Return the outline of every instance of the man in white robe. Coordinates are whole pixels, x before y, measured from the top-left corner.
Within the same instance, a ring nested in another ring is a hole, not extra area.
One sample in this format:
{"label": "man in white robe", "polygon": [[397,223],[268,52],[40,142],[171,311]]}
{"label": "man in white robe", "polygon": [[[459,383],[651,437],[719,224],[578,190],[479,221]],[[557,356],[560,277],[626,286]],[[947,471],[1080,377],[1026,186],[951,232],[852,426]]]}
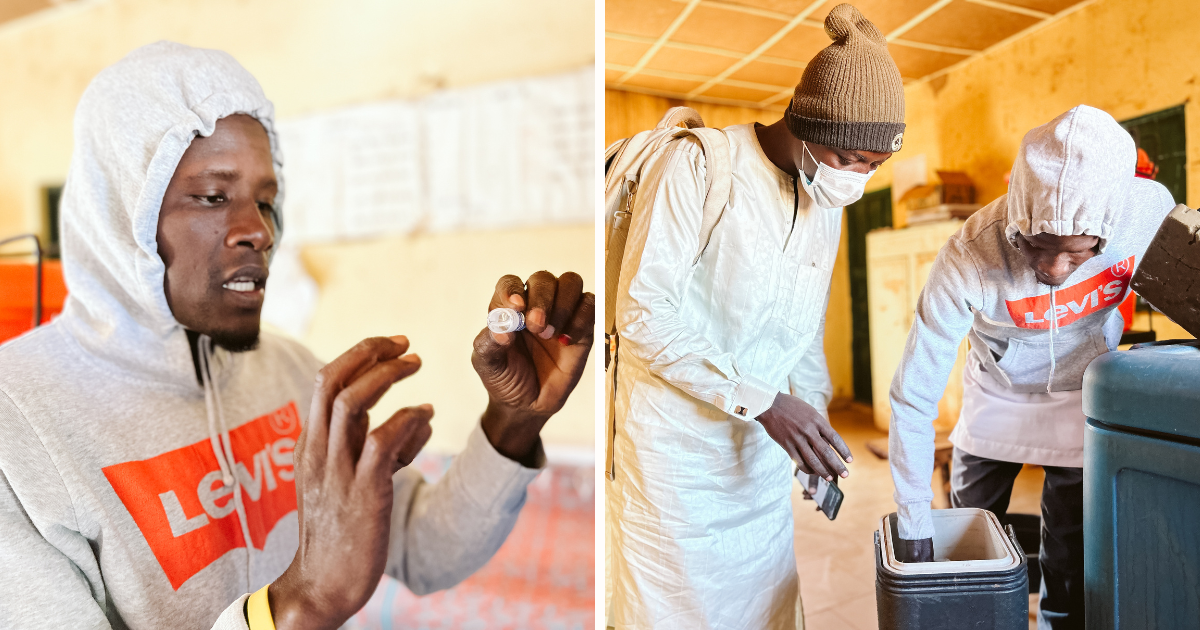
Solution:
{"label": "man in white robe", "polygon": [[827,421],[827,405],[833,393],[821,343],[831,276],[840,236],[842,207],[859,199],[873,170],[902,145],[904,102],[902,80],[880,32],[851,5],[836,6],[824,23],[833,42],[809,63],[784,118],[772,125],[740,125],[727,128],[733,180],[729,201],[700,260],[693,264],[705,196],[705,160],[699,144],[689,138],[675,142],[649,159],[636,199],[616,299],[618,337],[614,478],[607,491],[612,549],[613,624],[617,628],[718,628],[789,629],[802,627],[790,496],[793,465],[825,477],[846,476],[851,453]]}

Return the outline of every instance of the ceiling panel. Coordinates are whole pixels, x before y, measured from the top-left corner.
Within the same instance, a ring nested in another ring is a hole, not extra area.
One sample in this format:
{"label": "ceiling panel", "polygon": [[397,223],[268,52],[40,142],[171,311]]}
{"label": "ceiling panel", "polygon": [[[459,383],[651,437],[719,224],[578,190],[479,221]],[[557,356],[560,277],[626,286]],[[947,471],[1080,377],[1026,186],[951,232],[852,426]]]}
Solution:
{"label": "ceiling panel", "polygon": [[644,53],[650,48],[650,44],[632,42],[610,38],[605,38],[605,62],[626,66],[633,66],[639,61]]}
{"label": "ceiling panel", "polygon": [[963,0],[955,0],[902,35],[904,39],[925,43],[971,50],[983,50],[1039,22],[1039,18],[967,2]]}
{"label": "ceiling panel", "polygon": [[[938,0],[855,0],[853,4],[860,12],[874,23],[885,36],[889,33],[907,22]],[[823,23],[829,12],[836,6],[843,3],[843,0],[831,0],[808,17]]]}
{"label": "ceiling panel", "polygon": [[778,42],[764,53],[765,55],[784,58],[806,63],[818,52],[829,45],[831,41],[822,28],[812,27],[801,23],[795,27]]}
{"label": "ceiling panel", "polygon": [[638,74],[622,84],[622,87],[629,86],[645,88],[663,92],[668,92],[683,95],[688,93],[702,84],[702,82],[660,77],[643,74]]}
{"label": "ceiling panel", "polygon": [[719,84],[705,91],[703,95],[708,97],[726,99],[746,101],[756,103],[774,97],[780,93],[776,91],[769,91],[729,85]]}
{"label": "ceiling panel", "polygon": [[892,43],[889,47],[889,52],[901,72],[902,77],[916,79],[923,77],[968,58],[967,56],[926,50]]}
{"label": "ceiling panel", "polygon": [[696,7],[671,38],[674,41],[709,46],[741,52],[750,52],[785,25],[784,21],[751,14],[716,6],[702,4]]}
{"label": "ceiling panel", "polygon": [[724,0],[729,4],[734,4],[792,15],[798,14],[811,4],[814,0]]}
{"label": "ceiling panel", "polygon": [[804,69],[756,60],[749,63],[731,75],[730,79],[782,86],[794,86],[798,84]]}
{"label": "ceiling panel", "polygon": [[1084,0],[1005,0],[1006,3],[1047,13],[1054,14],[1080,3]]}
{"label": "ceiling panel", "polygon": [[[643,68],[624,83],[617,84],[689,4],[689,0],[608,0],[606,31],[615,35],[606,39],[608,47],[606,62],[616,68],[605,73],[609,85],[651,90],[677,98],[730,100],[779,108],[802,77],[804,65],[831,43],[823,28],[824,17],[842,0],[819,0],[822,4],[760,54],[754,54],[794,17],[811,6],[811,0],[698,0],[690,13]],[[1022,33],[1083,0],[951,0],[936,11],[929,10],[945,0],[856,0],[854,5],[886,35],[893,35],[888,48],[906,83],[929,77],[994,45]],[[711,82],[715,84],[692,98],[689,93]],[[627,42],[619,33],[641,36],[641,41]]]}
{"label": "ceiling panel", "polygon": [[646,68],[707,76],[714,76],[725,70],[738,61],[738,59],[727,56],[668,47],[662,47],[647,64]]}
{"label": "ceiling panel", "polygon": [[605,30],[615,32],[658,38],[682,11],[686,5],[672,0],[605,0]]}

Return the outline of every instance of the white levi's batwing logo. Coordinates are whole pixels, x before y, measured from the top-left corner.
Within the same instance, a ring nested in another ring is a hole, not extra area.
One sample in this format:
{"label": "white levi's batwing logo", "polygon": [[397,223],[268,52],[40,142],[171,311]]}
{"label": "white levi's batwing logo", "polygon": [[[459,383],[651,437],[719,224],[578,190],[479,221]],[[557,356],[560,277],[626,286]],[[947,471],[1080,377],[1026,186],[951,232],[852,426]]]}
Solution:
{"label": "white levi's batwing logo", "polygon": [[1135,258],[1131,256],[1114,264],[1104,271],[1078,283],[1055,291],[1055,308],[1052,314],[1049,294],[1005,301],[1015,326],[1028,329],[1049,329],[1052,321],[1057,320],[1059,328],[1111,306],[1116,306],[1124,298],[1131,279]]}

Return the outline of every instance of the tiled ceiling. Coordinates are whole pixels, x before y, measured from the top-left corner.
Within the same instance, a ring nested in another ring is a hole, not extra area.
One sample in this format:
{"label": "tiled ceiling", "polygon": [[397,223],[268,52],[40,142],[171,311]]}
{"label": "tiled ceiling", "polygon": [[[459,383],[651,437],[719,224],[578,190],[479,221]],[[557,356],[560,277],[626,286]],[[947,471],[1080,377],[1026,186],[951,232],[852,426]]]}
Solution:
{"label": "tiled ceiling", "polygon": [[[829,11],[843,0],[606,0],[606,85],[611,88],[631,90],[675,98],[778,109],[785,107],[809,59],[830,43],[822,24]],[[887,36],[890,52],[906,82],[926,78],[1022,34],[1086,0],[855,0],[851,2]]]}

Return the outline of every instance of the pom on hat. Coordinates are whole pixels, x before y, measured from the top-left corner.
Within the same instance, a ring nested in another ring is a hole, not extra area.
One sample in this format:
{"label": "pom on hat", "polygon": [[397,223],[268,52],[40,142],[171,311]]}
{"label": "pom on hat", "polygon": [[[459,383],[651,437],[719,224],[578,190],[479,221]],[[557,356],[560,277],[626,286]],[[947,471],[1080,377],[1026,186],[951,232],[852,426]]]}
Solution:
{"label": "pom on hat", "polygon": [[840,4],[829,13],[824,22],[824,30],[831,40],[840,44],[856,30],[872,41],[886,46],[886,39],[874,24],[864,17],[858,9],[849,4]]}
{"label": "pom on hat", "polygon": [[903,84],[899,71],[887,50],[887,42],[880,30],[855,7],[844,3],[833,8],[824,21],[824,30],[833,42],[815,55],[806,68],[785,116],[788,127],[794,136],[802,140],[845,149],[890,152],[898,151],[903,144],[904,120],[904,97]]}

